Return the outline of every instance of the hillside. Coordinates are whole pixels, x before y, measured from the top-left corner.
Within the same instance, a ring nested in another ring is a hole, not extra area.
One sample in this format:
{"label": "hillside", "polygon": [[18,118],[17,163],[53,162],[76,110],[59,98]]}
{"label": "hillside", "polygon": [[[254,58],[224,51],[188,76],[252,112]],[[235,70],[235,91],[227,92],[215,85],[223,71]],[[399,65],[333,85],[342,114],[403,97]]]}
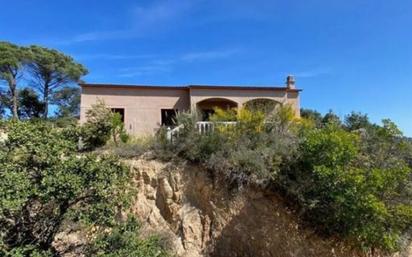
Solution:
{"label": "hillside", "polygon": [[[138,188],[138,195],[133,211],[143,223],[145,231],[149,233],[159,233],[169,239],[170,244],[174,252],[179,256],[228,256],[273,256],[277,257],[298,256],[367,256],[350,249],[343,244],[333,240],[321,238],[309,229],[301,227],[301,223],[293,212],[287,208],[281,197],[272,192],[251,187],[234,194],[225,184],[202,168],[182,162],[174,163],[142,158],[128,161],[135,175]],[[390,256],[412,256],[412,249]],[[376,253],[368,256],[382,256]]]}

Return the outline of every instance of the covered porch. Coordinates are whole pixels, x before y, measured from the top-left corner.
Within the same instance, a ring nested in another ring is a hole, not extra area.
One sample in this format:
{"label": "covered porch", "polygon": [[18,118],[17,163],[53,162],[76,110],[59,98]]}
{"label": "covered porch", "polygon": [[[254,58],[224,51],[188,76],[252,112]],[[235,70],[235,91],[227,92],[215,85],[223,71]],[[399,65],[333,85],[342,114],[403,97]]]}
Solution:
{"label": "covered porch", "polygon": [[210,116],[213,115],[215,107],[216,108],[218,108],[226,110],[230,109],[234,109],[238,108],[238,103],[232,100],[225,98],[209,98],[196,103],[196,109],[201,115],[201,120],[204,121],[208,121]]}

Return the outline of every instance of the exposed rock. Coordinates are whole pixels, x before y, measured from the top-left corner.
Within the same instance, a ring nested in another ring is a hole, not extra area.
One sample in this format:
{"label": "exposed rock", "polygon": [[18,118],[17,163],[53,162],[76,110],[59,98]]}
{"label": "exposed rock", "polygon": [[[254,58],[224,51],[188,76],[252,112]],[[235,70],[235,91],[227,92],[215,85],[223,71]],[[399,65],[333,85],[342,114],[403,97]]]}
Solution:
{"label": "exposed rock", "polygon": [[[149,231],[162,231],[169,236],[175,253],[179,256],[205,256],[226,257],[237,256],[270,257],[277,256],[281,257],[296,256],[314,257],[321,256],[363,256],[336,241],[321,238],[311,231],[300,227],[295,214],[287,208],[279,197],[273,193],[251,188],[235,194],[228,191],[227,186],[214,181],[208,172],[196,166],[181,163],[177,164],[163,163],[153,160],[138,159],[130,162],[131,167],[136,174],[138,189],[138,198],[134,207],[134,213],[144,221],[145,228]],[[405,254],[396,256],[412,256]]]}
{"label": "exposed rock", "polygon": [[[133,207],[133,212],[142,222],[142,236],[157,234],[167,239],[166,243],[177,256],[188,257],[200,257],[204,256],[219,257],[239,257],[243,256],[258,257],[354,257],[358,256],[373,257],[382,256],[376,253],[362,254],[349,248],[337,240],[321,238],[311,230],[302,228],[295,214],[285,206],[281,198],[272,192],[254,188],[247,188],[240,192],[233,193],[229,191],[227,185],[215,181],[207,171],[196,166],[183,163],[175,164],[143,159],[129,161],[130,166],[135,175],[135,180],[138,191],[136,201]],[[56,236],[54,244],[60,251],[71,250],[67,257],[76,256],[81,256],[82,244],[87,240],[81,229],[76,229],[72,227]],[[391,257],[412,257],[412,244],[406,251],[392,255]]]}

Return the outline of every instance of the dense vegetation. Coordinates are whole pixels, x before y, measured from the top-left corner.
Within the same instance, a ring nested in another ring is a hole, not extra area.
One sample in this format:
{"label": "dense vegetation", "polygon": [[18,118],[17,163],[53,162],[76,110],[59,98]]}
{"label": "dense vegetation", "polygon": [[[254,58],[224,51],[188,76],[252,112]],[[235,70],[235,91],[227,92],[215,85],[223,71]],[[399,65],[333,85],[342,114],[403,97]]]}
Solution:
{"label": "dense vegetation", "polygon": [[53,105],[57,107],[54,115],[58,117],[71,118],[75,117],[79,114],[80,91],[77,85],[81,77],[87,74],[87,69],[82,65],[78,63],[71,57],[56,50],[34,45],[26,47],[20,46],[7,42],[0,42],[0,117],[6,115],[11,115],[13,119],[23,118],[24,119],[41,117],[46,118],[50,117],[49,106]]}
{"label": "dense vegetation", "polygon": [[[156,156],[164,159],[183,158],[200,164],[216,174],[236,190],[252,184],[276,191],[297,211],[306,224],[326,236],[338,237],[361,249],[397,250],[410,236],[412,220],[412,141],[404,136],[394,123],[386,119],[380,125],[371,123],[366,115],[355,113],[348,114],[343,121],[331,111],[325,115],[311,110],[301,110],[302,118],[296,119],[290,107],[278,107],[272,102],[251,102],[239,110],[217,110],[210,119],[214,124],[214,131],[200,134],[196,126],[199,114],[180,113],[177,122],[182,128],[172,140],[167,137],[165,128],[161,129],[155,139],[143,140],[129,138],[119,115],[112,112],[100,101],[87,114],[88,122],[80,127],[75,119],[79,114],[80,90],[75,85],[88,70],[69,56],[55,50],[37,46],[22,47],[6,42],[0,42],[0,84],[6,87],[0,88],[0,119],[11,117],[13,121],[0,121],[0,256],[59,256],[64,253],[53,244],[56,234],[76,226],[91,237],[73,248],[81,248],[85,256],[167,256],[157,237],[141,238],[138,223],[133,217],[122,219],[119,214],[126,211],[133,197],[132,174],[119,160],[106,152],[129,158],[151,149]],[[54,117],[50,117],[49,104],[57,107]],[[237,121],[236,125],[226,126],[219,121]],[[29,82],[23,87],[23,81]]]}
{"label": "dense vegetation", "polygon": [[[11,256],[15,257],[26,256],[59,256],[70,251],[81,252],[89,256],[167,256],[157,237],[142,238],[139,234],[139,227],[137,221],[131,217],[127,219],[121,213],[126,213],[133,199],[134,192],[130,170],[116,157],[104,154],[97,154],[85,151],[98,146],[87,140],[92,137],[87,134],[97,132],[101,127],[92,128],[94,124],[90,122],[81,127],[73,126],[58,128],[50,122],[38,121],[9,121],[1,123],[0,156],[0,256]],[[70,245],[66,250],[53,243],[57,234],[65,231],[77,232],[88,235],[81,240],[79,245]],[[87,144],[88,148],[80,149],[78,143],[82,138]],[[113,123],[107,132],[106,139],[110,135],[117,124]],[[93,120],[95,112],[90,112],[89,117]],[[108,115],[106,119],[113,119],[113,115]]]}
{"label": "dense vegetation", "polygon": [[166,140],[164,132],[159,134],[156,153],[163,158],[172,158],[177,155],[191,161],[200,163],[209,169],[223,175],[233,188],[239,188],[251,183],[270,188],[283,194],[298,212],[306,223],[327,236],[338,236],[363,249],[379,249],[391,251],[398,249],[402,240],[409,236],[405,234],[412,224],[412,180],[411,165],[412,149],[410,141],[404,137],[394,123],[389,120],[383,120],[383,125],[372,124],[366,115],[352,113],[345,118],[344,123],[332,111],[323,116],[316,112],[302,109],[302,119],[295,119],[291,108],[278,108],[268,114],[248,108],[237,110],[222,111],[218,109],[211,118],[212,121],[238,120],[237,126],[226,126],[215,123],[214,133],[198,134],[196,127],[197,115],[181,114],[178,118],[178,123],[183,126],[179,135],[171,141]]}

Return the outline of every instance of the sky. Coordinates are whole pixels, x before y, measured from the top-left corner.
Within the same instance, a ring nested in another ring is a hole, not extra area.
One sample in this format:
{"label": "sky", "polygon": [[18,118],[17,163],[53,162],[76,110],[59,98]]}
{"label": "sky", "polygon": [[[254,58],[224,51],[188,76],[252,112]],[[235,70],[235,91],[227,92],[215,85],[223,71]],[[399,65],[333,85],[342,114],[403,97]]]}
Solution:
{"label": "sky", "polygon": [[15,0],[1,1],[0,20],[0,39],[22,45],[36,44],[60,50],[72,56],[89,69],[89,74],[83,78],[86,82],[170,85],[203,84],[232,85],[283,85],[288,74],[295,75],[297,87],[303,89],[301,96],[301,106],[325,113],[331,109],[342,117],[352,111],[367,113],[373,122],[379,122],[383,118],[389,118],[397,123],[407,136],[412,136],[412,0],[406,0],[235,0],[152,0],[148,1],[126,0]]}

